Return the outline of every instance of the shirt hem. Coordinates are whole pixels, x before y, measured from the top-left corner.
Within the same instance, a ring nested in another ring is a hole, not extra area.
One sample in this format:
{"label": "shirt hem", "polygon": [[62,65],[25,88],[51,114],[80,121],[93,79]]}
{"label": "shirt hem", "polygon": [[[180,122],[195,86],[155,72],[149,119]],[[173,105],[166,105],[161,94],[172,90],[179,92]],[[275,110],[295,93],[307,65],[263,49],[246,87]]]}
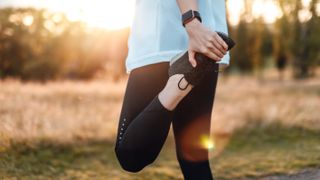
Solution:
{"label": "shirt hem", "polygon": [[[158,53],[154,53],[142,56],[143,57],[138,58],[129,64],[127,59],[126,61],[126,73],[129,74],[134,69],[144,66],[158,63],[165,62],[170,62],[171,58],[180,53],[186,50],[175,50],[173,51],[166,51]],[[221,68],[224,69],[229,66],[229,60],[230,58],[228,54],[228,57],[224,57],[221,62],[216,62],[221,65],[222,65]]]}
{"label": "shirt hem", "polygon": [[154,53],[146,55],[143,56],[134,60],[133,62],[129,63],[127,62],[130,60],[126,60],[126,73],[129,74],[133,69],[147,65],[163,62],[169,62],[171,58],[177,54],[185,50],[175,50],[173,51],[166,51],[159,53]]}

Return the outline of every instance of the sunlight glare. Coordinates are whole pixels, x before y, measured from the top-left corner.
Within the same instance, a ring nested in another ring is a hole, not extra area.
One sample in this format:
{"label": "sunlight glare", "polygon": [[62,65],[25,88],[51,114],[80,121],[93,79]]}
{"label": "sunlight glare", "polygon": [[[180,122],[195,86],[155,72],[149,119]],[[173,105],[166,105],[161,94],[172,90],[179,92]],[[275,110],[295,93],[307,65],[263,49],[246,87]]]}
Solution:
{"label": "sunlight glare", "polygon": [[[276,21],[276,19],[281,17],[282,16],[282,12],[281,11],[277,5],[274,0],[255,0],[252,6],[252,10],[253,18],[257,18],[262,17],[266,23],[272,23]],[[244,1],[234,0],[229,0],[227,1],[228,13],[231,26],[232,25],[236,25],[239,23],[241,15],[244,11],[244,7],[245,7]]]}
{"label": "sunlight glare", "polygon": [[93,26],[101,27],[109,29],[120,29],[130,25],[131,21],[132,23],[134,5],[132,0],[103,0],[105,1],[98,0],[94,0],[88,5],[84,6],[83,13],[83,20]]}
{"label": "sunlight glare", "polygon": [[23,24],[26,26],[31,26],[32,25],[34,20],[33,16],[29,15],[25,16],[23,18]]}
{"label": "sunlight glare", "polygon": [[103,28],[112,30],[121,29],[130,26],[132,22],[134,13],[134,8],[135,0],[103,0],[105,1],[97,0],[90,0],[92,1],[84,0],[69,0],[63,5],[60,3],[52,1],[48,1],[49,9],[58,10],[56,11],[64,12],[69,20],[74,21],[82,21],[88,24],[89,26]]}
{"label": "sunlight glare", "polygon": [[235,0],[228,0],[227,2],[227,6],[228,12],[229,18],[228,16],[231,25],[237,25],[239,23],[240,19],[240,14],[242,14],[244,10],[244,3],[243,1]]}
{"label": "sunlight glare", "polygon": [[214,144],[213,139],[212,141],[208,135],[202,135],[201,138],[201,145],[205,148],[211,150],[215,149],[214,148]]}
{"label": "sunlight glare", "polygon": [[309,7],[311,0],[302,0],[302,6],[305,7]]}
{"label": "sunlight glare", "polygon": [[309,21],[312,17],[312,13],[307,9],[305,8],[301,10],[298,12],[298,17],[300,21],[300,22],[304,23],[302,22],[306,22]]}
{"label": "sunlight glare", "polygon": [[318,0],[316,7],[317,16],[320,16],[320,0]]}
{"label": "sunlight glare", "polygon": [[303,6],[301,10],[298,13],[298,15],[299,21],[303,23],[308,21],[312,18],[312,14],[309,9],[311,1],[312,0],[302,0],[302,6]]}
{"label": "sunlight glare", "polygon": [[252,10],[254,18],[257,18],[262,17],[266,23],[270,23],[270,24],[275,22],[278,17],[279,19],[282,15],[282,13],[280,9],[275,2],[276,1],[270,0],[255,0],[253,4]]}

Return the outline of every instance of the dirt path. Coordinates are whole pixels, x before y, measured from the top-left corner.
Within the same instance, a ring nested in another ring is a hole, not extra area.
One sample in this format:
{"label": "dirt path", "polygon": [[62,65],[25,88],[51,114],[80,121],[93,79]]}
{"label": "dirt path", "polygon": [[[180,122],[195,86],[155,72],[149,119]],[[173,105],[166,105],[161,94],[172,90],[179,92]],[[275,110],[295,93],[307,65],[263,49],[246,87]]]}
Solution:
{"label": "dirt path", "polygon": [[320,180],[320,169],[306,169],[304,170],[299,172],[295,174],[289,175],[277,175],[265,177],[260,179],[261,180]]}

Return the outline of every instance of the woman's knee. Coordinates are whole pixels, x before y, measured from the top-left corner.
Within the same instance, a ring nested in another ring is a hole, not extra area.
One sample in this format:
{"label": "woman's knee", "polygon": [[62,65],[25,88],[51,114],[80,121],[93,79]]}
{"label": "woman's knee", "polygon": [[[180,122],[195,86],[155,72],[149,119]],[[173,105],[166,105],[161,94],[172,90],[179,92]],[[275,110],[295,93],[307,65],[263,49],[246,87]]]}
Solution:
{"label": "woman's knee", "polygon": [[130,150],[119,147],[117,147],[114,149],[117,158],[122,168],[126,171],[135,173],[140,171],[149,164],[153,162],[152,161],[147,155],[144,155],[143,151],[134,150]]}

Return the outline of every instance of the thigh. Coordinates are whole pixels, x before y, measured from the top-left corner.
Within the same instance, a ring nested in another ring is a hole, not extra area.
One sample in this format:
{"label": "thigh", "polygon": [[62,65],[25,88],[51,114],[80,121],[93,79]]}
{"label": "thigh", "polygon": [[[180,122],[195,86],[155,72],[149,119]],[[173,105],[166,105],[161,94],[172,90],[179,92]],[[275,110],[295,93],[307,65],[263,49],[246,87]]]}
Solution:
{"label": "thigh", "polygon": [[208,160],[208,149],[206,145],[206,142],[210,136],[211,115],[213,107],[215,92],[218,76],[217,72],[213,71],[201,81],[201,83],[192,89],[190,93],[179,103],[175,110],[173,121],[173,129],[175,138],[177,154],[178,158],[182,158],[188,160],[197,161]]}
{"label": "thigh", "polygon": [[168,79],[168,68],[169,62],[161,62],[163,63],[158,63],[144,66],[137,68],[130,72],[123,100],[123,102],[120,114],[120,118],[118,128],[119,130],[121,122],[125,119],[128,126],[134,118],[147,106],[150,102],[165,86]]}

